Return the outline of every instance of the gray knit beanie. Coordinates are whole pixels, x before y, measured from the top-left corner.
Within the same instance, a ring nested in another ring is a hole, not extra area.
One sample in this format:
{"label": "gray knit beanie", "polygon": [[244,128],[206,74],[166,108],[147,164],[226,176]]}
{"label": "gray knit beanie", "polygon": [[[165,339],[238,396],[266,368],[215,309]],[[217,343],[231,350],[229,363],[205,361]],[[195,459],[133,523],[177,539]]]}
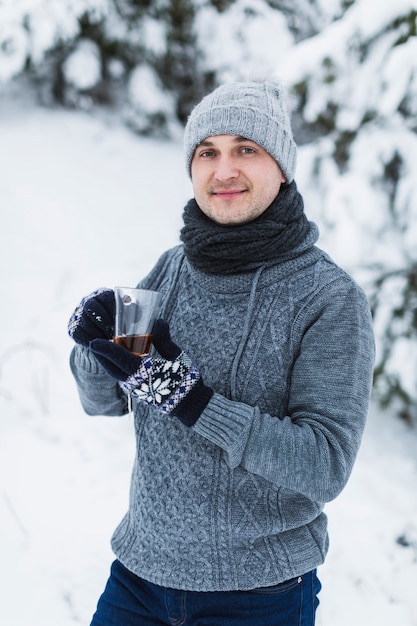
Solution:
{"label": "gray knit beanie", "polygon": [[191,164],[196,147],[207,137],[224,134],[237,135],[250,139],[262,147],[276,160],[288,182],[293,181],[296,163],[296,146],[292,134],[290,118],[285,103],[285,93],[282,87],[275,83],[269,82],[258,83],[250,82],[223,84],[206,97],[191,111],[185,130],[184,143],[187,171],[191,177]]}

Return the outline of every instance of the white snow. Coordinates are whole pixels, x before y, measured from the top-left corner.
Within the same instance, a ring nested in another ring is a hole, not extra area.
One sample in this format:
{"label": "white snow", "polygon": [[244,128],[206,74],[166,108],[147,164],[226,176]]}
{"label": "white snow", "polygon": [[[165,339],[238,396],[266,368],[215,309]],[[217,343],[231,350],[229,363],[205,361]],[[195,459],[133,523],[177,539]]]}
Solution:
{"label": "white snow", "polygon": [[129,78],[127,100],[128,105],[135,111],[132,117],[132,125],[140,130],[145,130],[149,125],[149,116],[159,113],[165,115],[169,124],[172,128],[172,133],[175,134],[175,127],[179,125],[175,115],[175,104],[174,99],[171,94],[164,90],[161,86],[159,78],[155,71],[147,64],[136,65]]}
{"label": "white snow", "polygon": [[101,69],[100,50],[96,43],[87,39],[81,39],[77,44],[74,50],[66,59],[63,65],[63,71],[65,79],[67,83],[76,87],[81,90],[89,89],[95,86],[101,78]]}
{"label": "white snow", "polygon": [[[72,344],[66,333],[67,320],[81,297],[97,287],[136,283],[151,267],[161,252],[177,243],[183,205],[192,192],[184,167],[181,143],[138,139],[113,119],[57,110],[48,111],[14,101],[0,103],[0,198],[2,213],[0,256],[3,271],[0,366],[0,606],[2,626],[73,626],[88,624],[106,580],[112,557],[109,545],[110,535],[126,510],[134,443],[132,419],[84,416],[67,362]],[[374,406],[352,478],[342,495],[326,507],[330,522],[330,554],[319,574],[323,584],[317,626],[417,626],[417,477],[416,432]]]}
{"label": "white snow", "polygon": [[233,3],[223,12],[219,13],[211,5],[203,6],[199,11],[196,17],[196,28],[201,48],[205,56],[205,68],[209,70],[215,70],[219,82],[226,82],[234,80],[253,80],[270,79],[273,74],[279,59],[291,46],[293,40],[287,29],[285,19],[281,12],[273,9],[261,0],[238,0]]}
{"label": "white snow", "polygon": [[34,62],[40,62],[45,52],[61,39],[72,38],[79,30],[79,19],[87,10],[91,11],[91,16],[103,16],[108,9],[108,0],[73,0],[69,2],[61,0],[1,0],[0,5],[0,67],[0,82],[5,82],[22,71],[27,57],[31,55]]}

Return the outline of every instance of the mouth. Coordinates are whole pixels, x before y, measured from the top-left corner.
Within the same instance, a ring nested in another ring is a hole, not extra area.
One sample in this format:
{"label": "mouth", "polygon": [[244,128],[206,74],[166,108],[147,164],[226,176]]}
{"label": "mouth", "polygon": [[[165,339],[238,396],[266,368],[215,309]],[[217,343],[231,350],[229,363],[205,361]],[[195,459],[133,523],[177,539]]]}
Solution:
{"label": "mouth", "polygon": [[221,189],[219,190],[213,190],[210,194],[223,199],[228,199],[235,198],[239,196],[247,191],[246,189]]}

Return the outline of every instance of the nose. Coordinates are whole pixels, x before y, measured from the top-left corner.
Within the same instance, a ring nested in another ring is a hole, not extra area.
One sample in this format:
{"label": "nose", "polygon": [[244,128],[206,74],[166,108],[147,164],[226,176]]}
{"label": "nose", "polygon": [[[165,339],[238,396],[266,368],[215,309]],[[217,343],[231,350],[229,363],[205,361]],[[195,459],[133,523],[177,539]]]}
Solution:
{"label": "nose", "polygon": [[235,179],[239,176],[239,172],[234,159],[230,156],[226,155],[220,155],[217,160],[216,165],[214,172],[214,177],[219,181],[226,181]]}

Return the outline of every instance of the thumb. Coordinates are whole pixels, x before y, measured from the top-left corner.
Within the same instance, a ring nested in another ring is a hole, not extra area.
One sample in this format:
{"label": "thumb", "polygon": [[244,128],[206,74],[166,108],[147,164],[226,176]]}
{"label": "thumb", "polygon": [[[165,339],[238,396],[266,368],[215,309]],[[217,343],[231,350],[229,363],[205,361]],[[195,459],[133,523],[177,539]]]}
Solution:
{"label": "thumb", "polygon": [[109,375],[118,380],[126,380],[127,377],[135,373],[140,366],[141,360],[124,348],[111,341],[102,339],[95,339],[88,344],[91,351]]}
{"label": "thumb", "polygon": [[160,355],[165,359],[174,361],[178,357],[182,350],[172,341],[168,323],[162,319],[157,319],[153,329],[153,342],[154,346]]}

